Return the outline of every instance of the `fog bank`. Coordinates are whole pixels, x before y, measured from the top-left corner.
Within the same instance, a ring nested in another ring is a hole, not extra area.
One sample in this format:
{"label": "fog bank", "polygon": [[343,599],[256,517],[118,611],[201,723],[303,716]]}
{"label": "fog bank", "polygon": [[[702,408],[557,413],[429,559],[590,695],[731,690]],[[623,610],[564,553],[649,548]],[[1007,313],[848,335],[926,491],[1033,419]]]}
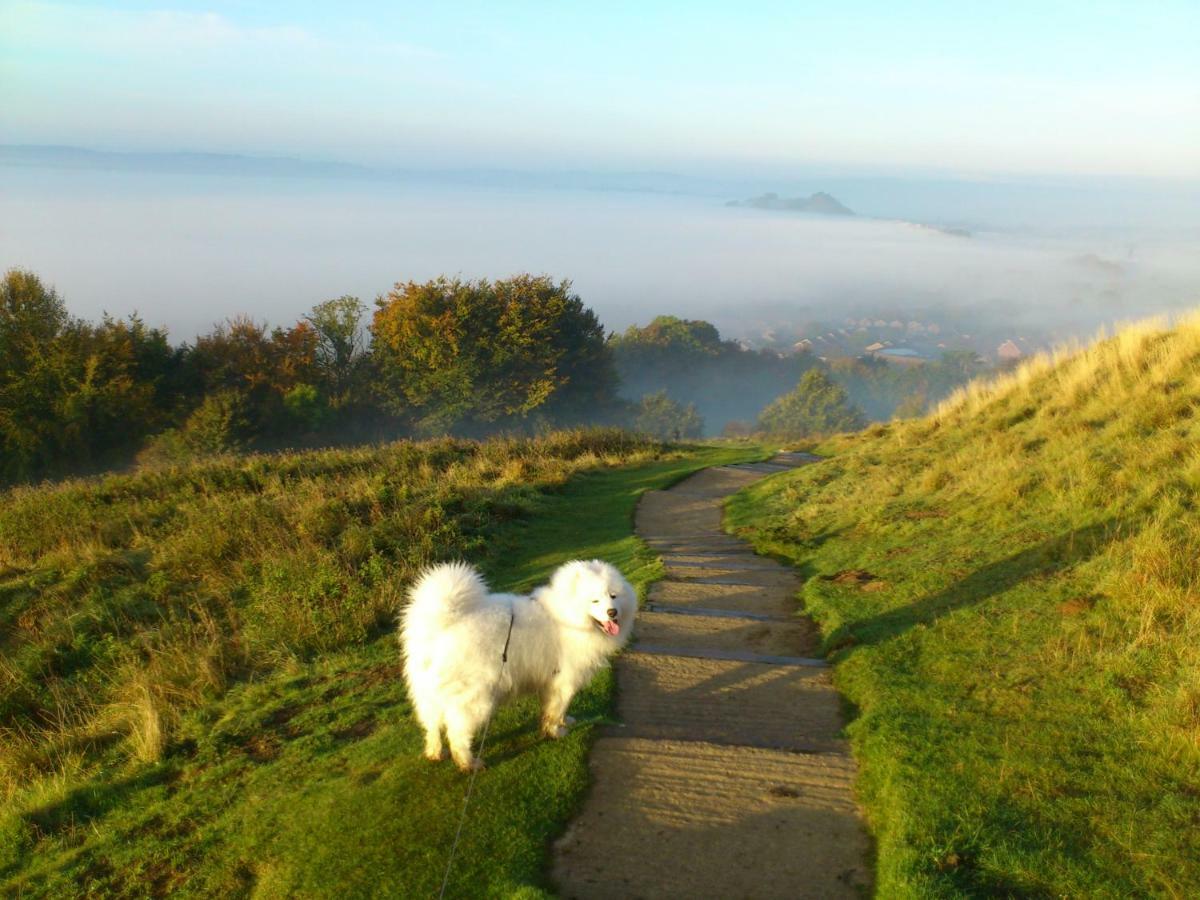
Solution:
{"label": "fog bank", "polygon": [[[611,330],[664,313],[714,320],[725,336],[755,338],[783,323],[869,314],[905,316],[929,307],[995,317],[1057,333],[1089,331],[1100,322],[1200,304],[1200,231],[1188,224],[1123,226],[1112,217],[1092,227],[994,225],[963,212],[972,236],[959,236],[909,222],[860,217],[844,219],[724,207],[719,184],[700,194],[504,187],[498,178],[473,184],[96,170],[0,167],[0,267],[29,267],[61,291],[73,313],[86,317],[139,311],[149,323],[166,325],[175,340],[187,340],[227,316],[243,313],[274,323],[292,322],[319,300],[348,293],[370,300],[396,281],[442,275],[501,277],[525,270],[568,278]],[[858,211],[928,221],[915,201],[906,205],[893,193],[872,198],[866,181],[839,198]]]}

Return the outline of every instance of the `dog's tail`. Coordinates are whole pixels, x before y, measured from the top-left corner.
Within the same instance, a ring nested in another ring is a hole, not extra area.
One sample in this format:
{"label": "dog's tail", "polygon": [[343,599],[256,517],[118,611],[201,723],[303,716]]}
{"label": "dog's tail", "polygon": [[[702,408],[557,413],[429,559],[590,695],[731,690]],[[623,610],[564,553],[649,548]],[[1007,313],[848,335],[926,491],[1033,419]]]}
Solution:
{"label": "dog's tail", "polygon": [[421,635],[440,632],[448,625],[485,604],[489,590],[476,568],[464,562],[455,562],[437,565],[424,571],[409,592],[410,601],[402,616],[402,630],[405,643],[410,638],[420,639]]}

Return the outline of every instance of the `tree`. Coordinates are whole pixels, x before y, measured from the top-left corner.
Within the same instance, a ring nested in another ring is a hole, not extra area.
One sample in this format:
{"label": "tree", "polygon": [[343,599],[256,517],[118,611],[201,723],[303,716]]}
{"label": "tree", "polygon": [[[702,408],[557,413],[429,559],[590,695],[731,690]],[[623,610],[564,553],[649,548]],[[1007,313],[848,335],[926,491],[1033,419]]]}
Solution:
{"label": "tree", "polygon": [[424,283],[406,282],[378,301],[371,326],[373,358],[380,399],[388,410],[400,414],[412,411],[425,432],[521,425],[539,418],[559,423],[587,418],[614,403],[616,376],[601,324],[565,281],[556,284],[547,276],[521,275],[495,282],[440,278]]}
{"label": "tree", "polygon": [[57,340],[70,321],[64,305],[53,288],[46,288],[32,272],[14,269],[7,272],[0,286],[0,467],[6,479],[27,478],[39,473],[52,454],[51,448],[55,441],[54,402],[60,386]]}
{"label": "tree", "polygon": [[198,338],[188,357],[196,389],[193,404],[202,403],[205,398],[220,392],[232,392],[239,396],[246,437],[277,438],[297,429],[309,430],[309,424],[322,416],[314,414],[297,418],[285,403],[285,397],[303,386],[313,386],[320,378],[317,361],[320,335],[306,319],[287,329],[277,327],[268,333],[267,326],[245,316],[237,316],[215,326],[211,332]]}
{"label": "tree", "polygon": [[74,321],[58,338],[62,377],[55,416],[62,435],[60,453],[64,461],[76,466],[102,463],[129,456],[137,449],[144,437],[164,425],[169,395],[160,389],[179,361],[163,330],[149,328],[135,315],[126,320],[117,320],[105,315],[98,326]]}
{"label": "tree", "polygon": [[718,329],[709,322],[702,320],[688,320],[666,315],[655,317],[646,327],[630,326],[621,336],[614,335],[612,341],[632,362],[644,365],[653,364],[668,367],[675,361],[682,360],[694,361],[699,356],[717,357],[730,348],[721,339]]}
{"label": "tree", "polygon": [[871,356],[831,360],[828,365],[832,379],[845,388],[852,401],[872,420],[883,421],[898,415],[904,417],[912,414],[916,407],[913,397],[923,396],[925,407],[938,401],[982,371],[982,363],[973,351],[946,351],[940,360],[900,366]]}
{"label": "tree", "polygon": [[0,284],[0,478],[14,480],[95,467],[129,453],[161,422],[167,397],[158,391],[178,360],[161,330],[148,328],[135,316],[124,322],[106,316],[98,326],[71,319],[55,290],[45,287],[34,273],[12,269]]}
{"label": "tree", "polygon": [[53,288],[46,288],[35,274],[26,270],[10,269],[0,284],[0,372],[10,372],[25,367],[31,357],[36,356],[39,347],[53,340],[67,326],[69,319],[64,303]]}
{"label": "tree", "polygon": [[767,433],[784,437],[798,438],[860,429],[867,423],[862,414],[850,401],[845,389],[835,383],[820,369],[812,369],[805,373],[794,390],[778,398],[766,407],[759,416],[759,428]]}
{"label": "tree", "polygon": [[636,431],[666,440],[676,440],[698,437],[703,433],[704,423],[703,419],[697,412],[693,404],[684,405],[670,398],[666,390],[644,396],[640,401],[634,421]]}
{"label": "tree", "polygon": [[284,395],[296,387],[320,380],[319,353],[319,334],[309,322],[303,320],[288,329],[276,328],[272,331],[267,351],[268,383],[277,394]]}
{"label": "tree", "polygon": [[196,372],[201,396],[221,390],[230,390],[249,396],[268,391],[272,378],[270,341],[266,327],[245,316],[236,316],[216,325],[208,334],[198,337],[189,354],[190,367]]}
{"label": "tree", "polygon": [[614,334],[610,339],[623,396],[634,399],[662,390],[683,403],[692,403],[713,429],[719,431],[729,421],[749,418],[778,394],[780,384],[793,383],[817,361],[807,353],[783,355],[772,351],[750,351],[733,341],[722,340],[716,326],[702,320],[687,320],[669,316],[659,316],[643,327],[631,326],[623,334]]}
{"label": "tree", "polygon": [[352,400],[366,354],[366,335],[362,324],[366,308],[357,297],[343,296],[317,304],[305,318],[308,324],[315,330],[317,337],[315,362],[333,407],[345,406]]}

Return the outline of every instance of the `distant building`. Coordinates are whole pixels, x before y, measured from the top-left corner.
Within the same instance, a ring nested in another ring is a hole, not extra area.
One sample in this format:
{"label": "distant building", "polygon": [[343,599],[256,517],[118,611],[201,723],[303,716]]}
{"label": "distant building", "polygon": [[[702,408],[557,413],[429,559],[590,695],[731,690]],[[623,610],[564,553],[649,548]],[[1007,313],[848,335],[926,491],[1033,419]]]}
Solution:
{"label": "distant building", "polygon": [[1005,362],[1011,362],[1020,359],[1024,354],[1018,345],[1013,340],[1007,340],[996,349],[996,354],[1000,361]]}
{"label": "distant building", "polygon": [[874,353],[885,349],[888,345],[881,342],[875,342],[865,348],[865,352]]}
{"label": "distant building", "polygon": [[896,347],[883,349],[873,354],[878,358],[901,365],[910,365],[923,363],[927,361],[926,357],[911,348]]}

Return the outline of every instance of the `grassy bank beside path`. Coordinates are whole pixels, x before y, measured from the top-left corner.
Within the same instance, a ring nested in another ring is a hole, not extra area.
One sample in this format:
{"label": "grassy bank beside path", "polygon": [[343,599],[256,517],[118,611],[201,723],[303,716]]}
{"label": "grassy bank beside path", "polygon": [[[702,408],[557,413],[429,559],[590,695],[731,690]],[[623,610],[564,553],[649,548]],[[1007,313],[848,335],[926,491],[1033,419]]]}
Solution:
{"label": "grassy bank beside path", "polygon": [[1072,897],[1200,897],[1200,537],[1200,415],[1200,318],[1170,328],[1150,322],[1089,347],[1035,360],[997,383],[972,385],[926,419],[877,426],[817,448],[830,457],[815,465],[757,483],[730,501],[729,525],[765,552],[789,559],[805,578],[800,603],[821,627],[838,686],[855,710],[849,731],[859,768],[859,793],[878,845],[877,892],[885,898],[991,896]]}
{"label": "grassy bank beside path", "polygon": [[[400,599],[404,579],[427,560],[463,556],[479,563],[497,589],[524,589],[543,580],[558,563],[574,557],[602,557],[621,567],[640,590],[660,574],[657,561],[632,534],[632,513],[640,492],[665,486],[704,466],[762,457],[756,447],[661,447],[611,438],[594,445],[586,437],[494,447],[465,443],[233,460],[195,472],[113,478],[17,492],[0,501],[0,525],[42,522],[42,532],[0,533],[0,639],[4,810],[0,815],[0,892],[22,896],[435,896],[461,809],[465,779],[450,764],[427,763],[405,696],[395,638],[377,612]],[[557,743],[538,738],[536,704],[529,699],[503,708],[492,725],[485,771],[477,780],[449,896],[541,896],[548,843],[576,809],[586,785],[590,731],[609,711],[613,683],[605,671],[571,708],[582,724]],[[185,647],[226,654],[219,680],[172,705],[170,694],[147,693],[186,664]],[[196,638],[204,618],[220,619],[228,640],[212,645]],[[420,552],[399,556],[400,533],[424,537]],[[55,691],[73,718],[49,722]],[[165,733],[155,752],[151,725],[155,720]],[[206,545],[188,540],[203,525]],[[290,574],[280,559],[299,559]],[[62,528],[43,520],[62,515]]]}

